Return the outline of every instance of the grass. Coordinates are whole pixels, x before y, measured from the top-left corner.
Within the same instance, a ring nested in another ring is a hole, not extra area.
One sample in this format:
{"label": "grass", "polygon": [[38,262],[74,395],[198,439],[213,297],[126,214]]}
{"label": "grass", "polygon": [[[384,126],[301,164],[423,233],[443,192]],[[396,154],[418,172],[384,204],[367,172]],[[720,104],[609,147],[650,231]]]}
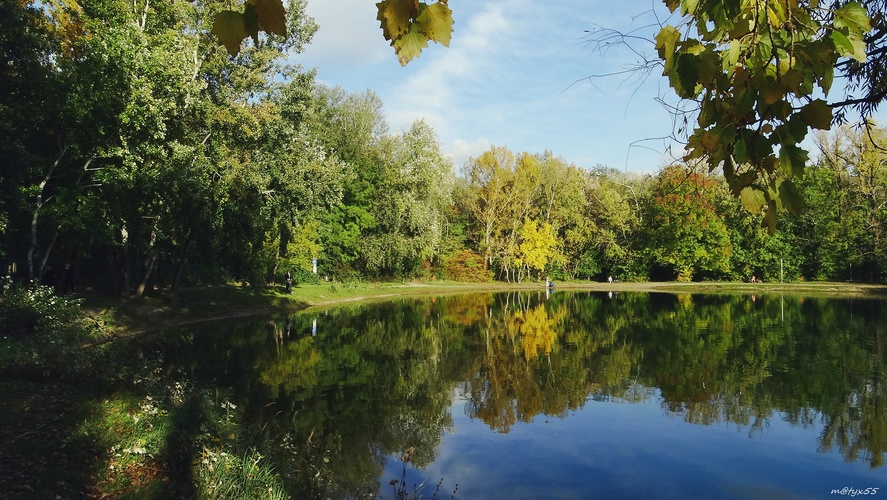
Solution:
{"label": "grass", "polygon": [[[286,494],[270,461],[250,448],[239,424],[239,411],[222,394],[210,393],[192,386],[185,373],[165,373],[161,359],[143,358],[137,348],[139,333],[196,322],[398,296],[541,288],[539,283],[508,284],[498,283],[471,284],[442,282],[381,283],[350,282],[298,286],[288,295],[281,286],[257,290],[230,285],[186,289],[173,296],[164,293],[138,300],[87,295],[84,310],[87,316],[75,330],[25,338],[0,338],[0,466],[0,498],[115,497],[284,498]],[[887,287],[840,283],[686,283],[582,283],[559,283],[557,289],[686,293],[778,293],[823,296],[859,296],[884,295]]]}

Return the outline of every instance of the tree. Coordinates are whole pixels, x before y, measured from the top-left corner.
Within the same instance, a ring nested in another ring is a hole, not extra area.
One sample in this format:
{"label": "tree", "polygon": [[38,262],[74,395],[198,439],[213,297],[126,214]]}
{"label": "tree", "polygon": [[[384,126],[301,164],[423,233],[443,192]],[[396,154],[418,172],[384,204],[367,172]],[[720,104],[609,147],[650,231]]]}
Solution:
{"label": "tree", "polygon": [[716,276],[729,272],[729,261],[732,251],[730,240],[723,219],[715,212],[714,197],[715,181],[703,174],[693,172],[687,173],[685,167],[674,165],[663,170],[660,174],[649,209],[649,251],[653,264],[664,266],[672,270],[679,281],[688,281],[702,275]]}
{"label": "tree", "polygon": [[364,236],[362,244],[368,270],[386,275],[414,274],[423,262],[430,264],[439,254],[445,226],[444,212],[449,203],[453,182],[452,168],[449,160],[444,156],[433,130],[426,122],[420,120],[413,123],[409,130],[389,140],[383,150],[386,154],[379,175],[375,199],[371,206],[371,211],[375,216],[377,223],[373,230]]}
{"label": "tree", "polygon": [[529,270],[535,270],[539,274],[544,271],[553,257],[556,249],[556,241],[551,224],[547,222],[540,223],[533,219],[525,220],[520,232],[519,261]]}

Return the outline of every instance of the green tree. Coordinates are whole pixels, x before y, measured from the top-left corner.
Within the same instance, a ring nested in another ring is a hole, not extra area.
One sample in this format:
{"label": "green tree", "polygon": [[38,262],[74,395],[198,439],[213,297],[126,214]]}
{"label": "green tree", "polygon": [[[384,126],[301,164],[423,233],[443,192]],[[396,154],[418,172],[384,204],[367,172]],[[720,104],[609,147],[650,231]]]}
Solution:
{"label": "green tree", "polygon": [[445,224],[444,213],[449,204],[453,181],[451,162],[444,156],[433,130],[426,122],[419,120],[401,135],[390,139],[383,150],[387,154],[381,171],[374,201],[371,206],[377,222],[376,227],[363,238],[362,245],[367,268],[371,272],[389,276],[399,276],[415,274],[423,262],[428,263],[439,259]]}
{"label": "green tree", "polygon": [[716,277],[727,273],[732,249],[727,229],[722,218],[716,213],[713,201],[716,182],[706,175],[691,171],[687,172],[686,167],[674,165],[661,171],[648,211],[650,219],[648,242],[650,255],[653,264],[663,266],[673,271],[679,281],[687,281],[704,276]]}

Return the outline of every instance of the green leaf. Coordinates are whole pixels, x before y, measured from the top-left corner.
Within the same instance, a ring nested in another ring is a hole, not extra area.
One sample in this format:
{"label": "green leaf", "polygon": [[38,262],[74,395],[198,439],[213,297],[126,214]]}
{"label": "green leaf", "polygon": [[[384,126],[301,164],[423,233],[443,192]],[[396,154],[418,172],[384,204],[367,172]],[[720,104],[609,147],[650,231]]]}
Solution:
{"label": "green leaf", "polygon": [[846,28],[850,30],[850,33],[866,33],[871,30],[871,23],[866,9],[856,2],[850,2],[838,9],[834,12],[835,20],[835,27],[839,29]]}
{"label": "green leaf", "polygon": [[747,153],[747,147],[744,139],[741,137],[734,143],[733,152],[733,156],[737,163],[741,164],[746,161]]}
{"label": "green leaf", "polygon": [[681,35],[675,27],[668,25],[661,29],[655,38],[656,42],[656,47],[659,57],[665,61],[663,75],[667,75],[671,70],[674,64],[675,59],[674,57],[677,45],[680,40]]}
{"label": "green leaf", "polygon": [[808,154],[805,150],[797,146],[788,144],[783,144],[780,149],[779,158],[780,164],[784,173],[788,176],[794,176],[801,179],[806,164],[809,159]]}
{"label": "green leaf", "polygon": [[683,53],[678,56],[675,68],[678,78],[680,88],[675,89],[681,97],[690,98],[696,95],[695,91],[699,75],[700,61],[699,57],[691,54]]}
{"label": "green leaf", "polygon": [[794,115],[787,121],[787,129],[789,134],[794,141],[794,143],[800,143],[806,137],[808,130],[808,126],[804,119],[798,115]]}
{"label": "green leaf", "polygon": [[729,47],[727,51],[726,57],[724,61],[724,69],[728,71],[728,72],[732,72],[734,68],[739,61],[740,56],[742,47],[740,41],[735,39],[731,39],[729,43]]}
{"label": "green leaf", "polygon": [[243,21],[244,27],[248,35],[252,37],[254,43],[258,44],[258,35],[259,29],[258,16],[256,10],[255,5],[251,3],[246,3],[244,6]]}
{"label": "green leaf", "polygon": [[280,36],[285,37],[287,33],[286,22],[286,12],[281,0],[254,0],[255,4],[255,8],[260,28],[267,33],[272,33]]}
{"label": "green leaf", "polygon": [[245,27],[243,14],[234,11],[226,10],[218,13],[214,19],[212,32],[225,47],[228,52],[232,57],[237,55],[240,50],[241,43],[248,35]]}
{"label": "green leaf", "polygon": [[764,192],[751,186],[746,186],[741,190],[739,197],[742,204],[748,211],[755,213],[760,213],[767,204],[767,201]]}
{"label": "green leaf", "polygon": [[695,14],[699,4],[699,0],[681,0],[681,15]]}
{"label": "green leaf", "polygon": [[427,36],[419,30],[418,24],[414,24],[411,28],[409,32],[403,35],[392,42],[400,64],[404,66],[414,58],[419,56],[421,52],[427,45]]}
{"label": "green leaf", "polygon": [[799,188],[790,180],[784,180],[779,186],[779,196],[783,206],[787,211],[793,215],[797,216],[801,215],[805,208],[803,196]]}
{"label": "green leaf", "polygon": [[384,0],[376,4],[378,11],[377,20],[379,20],[383,31],[383,35],[387,40],[391,40],[393,46],[395,40],[406,34],[410,31],[412,24],[412,20],[418,13],[419,6],[417,0]]}
{"label": "green leaf", "polygon": [[770,199],[767,204],[767,209],[765,213],[764,217],[762,221],[762,226],[768,229],[769,234],[774,234],[776,230],[778,219],[778,215],[776,202],[774,200]]}
{"label": "green leaf", "polygon": [[832,119],[832,109],[827,102],[821,99],[816,99],[803,106],[799,112],[801,117],[809,127],[821,130],[829,130]]}
{"label": "green leaf", "polygon": [[847,56],[852,54],[854,50],[853,45],[845,34],[840,31],[833,31],[830,35],[831,40],[834,42],[837,51],[840,56]]}
{"label": "green leaf", "polygon": [[445,46],[449,46],[453,25],[452,11],[445,2],[438,2],[423,9],[416,20],[422,32],[424,32],[428,39],[439,43]]}

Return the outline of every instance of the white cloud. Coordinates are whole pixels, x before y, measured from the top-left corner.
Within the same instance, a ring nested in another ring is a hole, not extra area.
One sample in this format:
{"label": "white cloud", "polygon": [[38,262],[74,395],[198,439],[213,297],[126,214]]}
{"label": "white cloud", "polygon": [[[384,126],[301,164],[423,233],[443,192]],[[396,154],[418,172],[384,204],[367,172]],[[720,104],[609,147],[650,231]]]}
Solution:
{"label": "white cloud", "polygon": [[394,52],[383,37],[377,16],[377,10],[374,2],[365,0],[310,0],[306,8],[307,14],[314,19],[320,27],[312,42],[306,49],[304,54],[305,64],[310,67],[321,64],[326,68],[378,62],[388,57],[393,57]]}
{"label": "white cloud", "polygon": [[659,153],[631,145],[642,139],[671,133],[670,117],[653,100],[665,84],[656,72],[637,94],[635,86],[616,78],[595,81],[597,88],[580,79],[596,73],[606,73],[630,63],[634,56],[616,48],[604,56],[593,54],[582,38],[593,22],[617,28],[632,24],[632,16],[650,8],[652,0],[632,0],[613,9],[602,1],[564,0],[548,3],[529,0],[481,0],[451,3],[455,23],[450,48],[431,43],[418,58],[402,68],[379,29],[374,0],[310,0],[307,11],[322,27],[300,62],[307,67],[319,67],[318,81],[357,92],[370,88],[382,98],[390,130],[407,130],[415,119],[423,118],[433,127],[444,149],[458,168],[471,156],[478,156],[492,144],[533,153],[549,150],[580,166],[599,164],[639,171],[658,166],[665,145],[654,140],[646,144]]}
{"label": "white cloud", "polygon": [[[488,5],[465,22],[455,11],[454,35],[450,47],[444,48],[431,44],[424,51],[421,58],[410,63],[419,68],[385,98],[388,118],[393,128],[406,128],[414,120],[421,117],[425,118],[440,136],[454,136],[453,123],[461,121],[466,113],[478,113],[478,109],[464,106],[479,78],[483,77],[484,69],[495,55],[500,44],[496,41],[507,32],[509,23],[504,17],[502,4],[497,3]],[[467,25],[463,30],[459,27],[463,22]],[[458,6],[468,12],[467,6]]]}
{"label": "white cloud", "polygon": [[449,156],[453,158],[454,165],[457,170],[461,168],[470,158],[479,156],[490,149],[492,145],[488,139],[482,137],[470,143],[462,139],[455,139],[449,148],[446,152]]}

